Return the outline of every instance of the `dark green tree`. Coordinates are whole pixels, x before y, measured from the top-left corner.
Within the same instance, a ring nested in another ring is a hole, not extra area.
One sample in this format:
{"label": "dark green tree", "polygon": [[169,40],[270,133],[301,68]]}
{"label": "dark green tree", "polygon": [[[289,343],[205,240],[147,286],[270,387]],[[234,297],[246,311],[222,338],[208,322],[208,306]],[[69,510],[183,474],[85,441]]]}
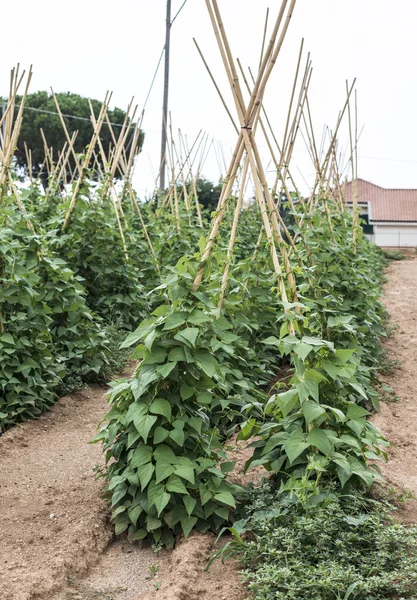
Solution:
{"label": "dark green tree", "polygon": [[222,189],[222,182],[216,185],[212,182],[204,178],[199,178],[197,182],[197,191],[199,203],[205,208],[211,211],[215,211],[219,200]]}
{"label": "dark green tree", "polygon": [[[42,129],[49,147],[53,148],[55,159],[57,158],[57,152],[62,149],[66,141],[66,137],[58,115],[53,113],[57,112],[53,97],[45,91],[41,91],[27,95],[21,130],[15,155],[18,167],[28,168],[24,142],[31,151],[34,176],[38,174],[45,157],[44,146],[40,131]],[[90,121],[90,112],[88,99],[77,94],[68,92],[56,94],[70,137],[74,131],[79,131],[74,146],[76,153],[81,153],[90,142],[93,134],[93,127]],[[107,112],[116,138],[118,137],[126,115],[125,111],[115,108]],[[103,147],[107,156],[112,139],[110,128],[104,122],[100,135]],[[100,113],[101,102],[97,100],[91,100],[96,119]],[[130,123],[131,131],[126,140],[126,151],[129,152],[134,130],[134,124]],[[145,134],[141,133],[139,141],[138,150],[142,147]],[[16,103],[16,112],[22,99],[18,97]],[[115,174],[120,177],[120,172]]]}

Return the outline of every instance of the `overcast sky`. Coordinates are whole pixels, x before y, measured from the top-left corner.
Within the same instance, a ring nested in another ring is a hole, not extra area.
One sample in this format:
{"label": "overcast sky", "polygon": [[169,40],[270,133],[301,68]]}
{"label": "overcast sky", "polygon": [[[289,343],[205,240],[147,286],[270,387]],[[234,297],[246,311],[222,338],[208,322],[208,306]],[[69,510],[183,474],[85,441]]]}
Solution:
{"label": "overcast sky", "polygon": [[[324,124],[333,127],[345,99],[345,80],[357,78],[359,114],[359,129],[364,128],[359,145],[359,176],[383,187],[417,188],[417,127],[416,123],[417,81],[415,66],[417,47],[415,28],[417,17],[417,3],[410,0],[397,0],[395,4],[388,0],[298,0],[285,43],[267,89],[265,104],[279,139],[282,134],[300,42],[305,37],[305,49],[311,52],[314,69],[310,92],[310,100],[316,135],[320,139]],[[8,0],[1,5],[3,59],[0,66],[0,95],[7,93],[10,68],[18,62],[25,67],[33,64],[34,75],[30,91],[47,90],[52,86],[56,92],[70,91],[101,100],[108,89],[113,91],[113,104],[125,109],[132,95],[142,109],[164,43],[166,1],[162,0],[72,0],[68,2],[53,0]],[[236,136],[191,39],[196,37],[232,109],[233,105],[204,0],[188,0],[172,28],[170,91],[170,108],[175,129],[180,128],[191,143],[201,128],[221,146],[227,160],[236,141]],[[276,0],[218,0],[234,56],[239,57],[244,65],[257,68],[266,10],[270,6],[270,27],[281,4]],[[147,139],[135,172],[135,184],[140,194],[151,193],[159,159],[163,69],[161,67],[146,110],[144,124]],[[301,174],[310,182],[314,170],[301,138],[295,153],[293,171],[301,188],[306,189]],[[215,180],[220,177],[217,162],[213,153],[204,170],[206,176]],[[348,138],[346,128],[341,132],[340,146],[346,146]],[[180,7],[183,0],[173,0],[173,16]],[[259,139],[267,164],[269,160],[264,141]]]}

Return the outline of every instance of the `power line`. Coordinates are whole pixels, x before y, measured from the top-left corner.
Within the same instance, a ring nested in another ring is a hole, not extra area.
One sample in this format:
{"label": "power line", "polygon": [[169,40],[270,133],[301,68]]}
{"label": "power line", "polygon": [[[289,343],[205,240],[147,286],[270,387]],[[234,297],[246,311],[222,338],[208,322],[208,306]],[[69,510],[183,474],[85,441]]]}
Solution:
{"label": "power line", "polygon": [[[58,112],[35,108],[33,107],[25,106],[24,110],[29,110],[42,113],[59,116]],[[89,118],[79,116],[75,115],[65,114],[67,113],[61,113],[63,117],[87,121],[91,124],[91,119]],[[123,127],[123,125],[122,124],[114,123],[110,122],[110,125],[117,127]],[[136,127],[136,124],[131,123],[129,127]],[[17,109],[20,105],[16,105]],[[102,123],[105,124],[107,123]]]}
{"label": "power line", "polygon": [[143,107],[143,111],[144,111],[151,93],[157,75],[161,64],[165,49],[165,44],[161,52],[158,62],[152,81]]}
{"label": "power line", "polygon": [[171,22],[171,26],[172,26],[174,22],[184,7],[187,2],[187,0],[184,0],[183,4],[181,6],[175,15]]}

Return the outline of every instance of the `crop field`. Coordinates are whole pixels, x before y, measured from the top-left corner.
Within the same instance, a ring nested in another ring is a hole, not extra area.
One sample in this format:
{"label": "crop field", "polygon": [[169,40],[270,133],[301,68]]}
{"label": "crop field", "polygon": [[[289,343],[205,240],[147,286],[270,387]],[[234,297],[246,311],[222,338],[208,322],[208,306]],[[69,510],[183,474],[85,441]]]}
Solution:
{"label": "crop field", "polygon": [[[386,359],[380,339],[388,337],[387,313],[380,300],[387,258],[362,233],[356,197],[352,210],[345,205],[336,149],[340,123],[349,122],[352,175],[354,181],[356,147],[352,84],[333,131],[318,150],[307,98],[312,66],[308,58],[302,74],[301,51],[282,143],[277,141],[262,102],[296,3],[283,3],[269,41],[265,36],[258,74],[249,82],[234,60],[216,1],[207,3],[235,105],[229,114],[237,130],[236,146],[214,206],[200,202],[206,183],[201,173],[209,142],[200,135],[191,148],[167,126],[170,184],[145,202],[134,189],[131,176],[142,141],[140,123],[132,127],[136,111],[130,106],[123,126],[112,133],[112,142],[104,148],[101,135],[109,108],[110,94],[98,110],[90,105],[93,136],[84,151],[74,151],[75,136],[67,130],[58,99],[54,96],[67,141],[64,148],[51,150],[45,138],[45,155],[38,173],[31,165],[31,151],[26,147],[28,169],[23,178],[15,159],[31,75],[16,68],[11,72],[10,93],[1,124],[0,165],[0,435],[5,439],[60,404],[60,399],[92,385],[108,383],[107,408],[94,425],[97,429],[90,442],[103,452],[103,459],[87,477],[98,479],[113,533],[142,552],[168,553],[198,539],[210,540],[207,559],[214,571],[232,563],[240,588],[231,599],[272,600],[372,600],[417,598],[417,530],[392,520],[395,498],[388,497],[379,466],[388,459],[389,442],[370,417],[380,410],[382,368]],[[18,591],[16,580],[5,578],[1,600],[49,599],[67,584],[67,599],[113,598],[74,587],[71,569],[62,567],[51,588],[38,596],[36,586]],[[291,167],[292,148],[303,124],[317,177],[308,197],[299,193]],[[150,589],[123,598],[206,598],[201,590],[177,595],[158,581],[158,568],[150,565]],[[258,132],[267,140],[276,172],[275,186],[269,187],[257,143]],[[236,477],[236,448],[240,449],[239,461],[242,476]],[[213,533],[221,539],[213,549]],[[249,199],[247,183],[254,185]]]}

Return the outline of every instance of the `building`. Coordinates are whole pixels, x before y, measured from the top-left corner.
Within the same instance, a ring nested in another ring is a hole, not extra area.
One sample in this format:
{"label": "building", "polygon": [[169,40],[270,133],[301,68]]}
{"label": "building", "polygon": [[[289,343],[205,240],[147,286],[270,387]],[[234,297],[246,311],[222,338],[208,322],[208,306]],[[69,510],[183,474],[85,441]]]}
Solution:
{"label": "building", "polygon": [[417,189],[386,189],[359,178],[352,187],[352,182],[343,183],[342,190],[347,204],[353,206],[352,194],[357,194],[359,211],[362,218],[365,222],[363,226],[364,232],[376,245],[386,247],[417,247]]}

